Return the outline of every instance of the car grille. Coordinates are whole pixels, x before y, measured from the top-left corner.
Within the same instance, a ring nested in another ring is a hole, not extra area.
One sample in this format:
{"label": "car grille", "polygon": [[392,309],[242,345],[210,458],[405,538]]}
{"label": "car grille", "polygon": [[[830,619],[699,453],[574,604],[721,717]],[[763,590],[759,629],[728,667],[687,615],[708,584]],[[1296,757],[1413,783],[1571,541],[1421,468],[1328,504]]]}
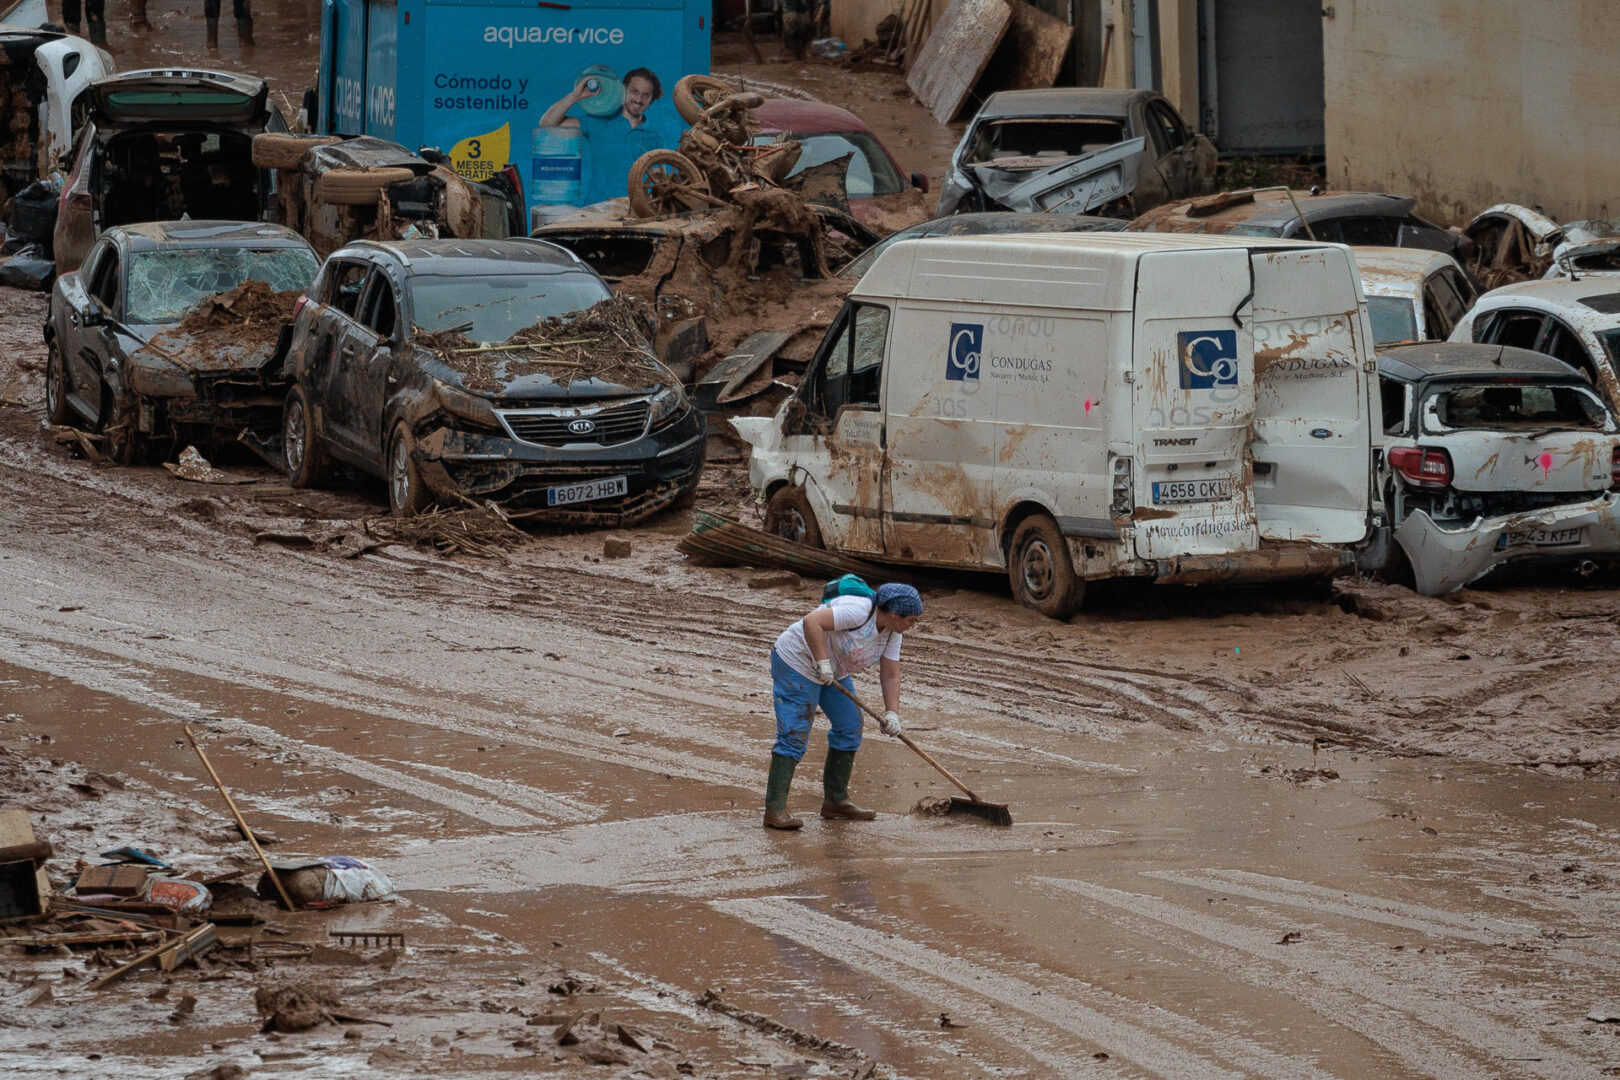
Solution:
{"label": "car grille", "polygon": [[[614,446],[635,441],[646,433],[651,403],[643,400],[593,410],[581,409],[553,409],[499,410],[498,416],[516,439],[536,445],[551,447],[570,445]],[[570,431],[570,425],[580,421],[588,421],[594,424],[593,430],[586,432]]]}

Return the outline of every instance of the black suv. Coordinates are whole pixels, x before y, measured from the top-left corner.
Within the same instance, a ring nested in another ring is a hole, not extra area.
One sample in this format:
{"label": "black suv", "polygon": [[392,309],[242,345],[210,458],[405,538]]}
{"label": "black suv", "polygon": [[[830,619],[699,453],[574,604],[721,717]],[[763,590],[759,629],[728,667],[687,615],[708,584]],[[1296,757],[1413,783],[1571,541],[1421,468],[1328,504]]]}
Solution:
{"label": "black suv", "polygon": [[[435,502],[455,506],[494,500],[515,517],[559,523],[613,526],[640,520],[692,495],[701,472],[706,431],[702,414],[691,407],[677,379],[654,358],[643,329],[594,330],[616,302],[600,276],[571,252],[543,241],[511,240],[358,241],[331,254],[297,313],[286,365],[292,382],[283,417],[283,446],[289,478],[296,487],[321,480],[332,457],[386,479],[392,511],[402,515],[416,514]],[[621,360],[603,365],[579,356],[584,352],[618,350]],[[579,332],[543,334],[560,320]]]}

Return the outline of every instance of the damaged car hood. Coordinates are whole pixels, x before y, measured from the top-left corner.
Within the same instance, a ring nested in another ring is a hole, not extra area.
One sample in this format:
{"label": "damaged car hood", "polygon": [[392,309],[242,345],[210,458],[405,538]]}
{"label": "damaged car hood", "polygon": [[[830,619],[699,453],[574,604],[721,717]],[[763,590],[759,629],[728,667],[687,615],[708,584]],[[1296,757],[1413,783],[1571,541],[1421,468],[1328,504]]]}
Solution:
{"label": "damaged car hood", "polygon": [[596,375],[568,378],[556,373],[534,369],[536,364],[520,350],[474,354],[477,362],[469,363],[465,357],[447,356],[439,350],[418,348],[415,353],[424,371],[438,381],[489,399],[496,404],[543,401],[562,403],[593,402],[617,398],[644,396],[664,389],[668,384],[659,369],[649,364],[644,378]]}
{"label": "damaged car hood", "polygon": [[1137,137],[1088,153],[1054,162],[1047,158],[1024,157],[967,165],[967,170],[987,197],[1016,212],[1083,214],[1130,194],[1135,187],[1140,161],[1146,146],[1145,138]]}

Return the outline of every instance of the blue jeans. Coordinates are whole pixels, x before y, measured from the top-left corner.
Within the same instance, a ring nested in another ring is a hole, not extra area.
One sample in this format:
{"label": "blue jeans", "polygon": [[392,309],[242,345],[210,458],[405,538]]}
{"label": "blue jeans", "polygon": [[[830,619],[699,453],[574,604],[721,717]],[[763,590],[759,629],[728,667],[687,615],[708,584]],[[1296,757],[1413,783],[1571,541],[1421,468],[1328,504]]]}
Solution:
{"label": "blue jeans", "polygon": [[[777,722],[777,737],[771,753],[787,756],[797,761],[802,760],[818,705],[831,722],[827,745],[832,750],[855,752],[862,743],[862,719],[856,704],[832,687],[807,678],[783,661],[773,647],[771,654],[774,710]],[[853,693],[853,680],[847,677],[839,684]]]}

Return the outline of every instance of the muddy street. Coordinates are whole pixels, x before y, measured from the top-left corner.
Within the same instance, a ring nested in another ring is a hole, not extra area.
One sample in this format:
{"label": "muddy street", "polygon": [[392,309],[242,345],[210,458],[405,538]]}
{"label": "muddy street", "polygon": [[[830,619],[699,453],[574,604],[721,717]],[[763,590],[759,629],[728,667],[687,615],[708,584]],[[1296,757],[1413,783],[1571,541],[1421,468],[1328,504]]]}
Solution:
{"label": "muddy street", "polygon": [[[904,665],[908,730],[989,800],[1011,804],[1013,828],[907,813],[950,787],[895,741],[869,734],[851,790],[882,815],[873,823],[809,821],[801,834],[762,831],[758,814],[772,728],[765,650],[778,629],[813,605],[821,584],[773,572],[692,567],[674,551],[684,514],[625,531],[631,555],[606,560],[601,533],[540,535],[494,559],[473,559],[388,543],[354,557],[304,538],[363,531],[387,506],[378,489],[297,492],[255,465],[231,466],[247,485],[190,484],[161,469],[94,466],[46,438],[41,425],[37,300],[9,295],[0,474],[9,537],[0,561],[0,765],[60,855],[52,873],[120,844],[248,864],[180,729],[192,722],[249,817],[290,854],[352,853],[387,869],[401,901],[276,918],[297,942],[332,929],[403,930],[408,946],[386,971],[354,961],[314,969],[354,1008],[396,1023],[342,1039],[331,1030],[260,1036],[249,996],[269,978],[311,979],[311,963],[282,960],[168,977],[198,1001],[182,1024],[150,993],[156,972],[92,993],[85,957],[8,955],[0,1046],[15,1076],[116,1061],[127,1076],[179,1076],[221,1063],[307,1077],[360,1069],[457,1076],[579,1067],[542,1025],[576,1005],[655,1032],[663,1047],[601,1067],[646,1075],[756,1076],[1595,1077],[1620,1066],[1615,1011],[1620,811],[1608,663],[1616,651],[1613,583],[1561,578],[1430,599],[1378,585],[1238,591],[1115,589],[1066,625],[1016,607],[1000,580],[934,580]],[[813,812],[825,743],[817,730],[791,805]],[[716,473],[700,502],[736,506],[746,483]],[[88,797],[60,780],[93,772],[120,788]]]}

